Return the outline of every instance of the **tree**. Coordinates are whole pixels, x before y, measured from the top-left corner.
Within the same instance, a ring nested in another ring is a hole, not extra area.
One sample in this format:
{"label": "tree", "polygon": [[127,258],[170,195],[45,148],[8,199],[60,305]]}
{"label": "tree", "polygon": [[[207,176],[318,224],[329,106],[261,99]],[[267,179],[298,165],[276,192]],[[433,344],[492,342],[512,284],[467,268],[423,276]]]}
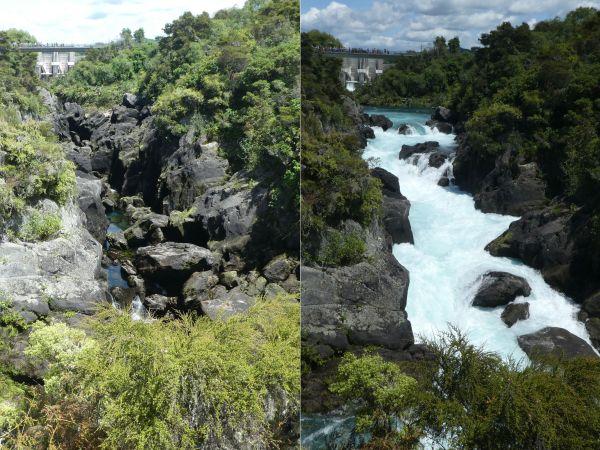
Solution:
{"label": "tree", "polygon": [[142,28],[138,28],[133,34],[134,39],[136,43],[140,44],[144,41],[145,37],[144,29]]}
{"label": "tree", "polygon": [[441,36],[437,36],[434,41],[434,50],[437,56],[441,56],[445,54],[447,50],[446,41],[445,37]]}
{"label": "tree", "polygon": [[132,43],[132,39],[133,39],[131,31],[129,28],[125,28],[121,31],[120,36],[120,38],[124,47],[130,47]]}
{"label": "tree", "polygon": [[460,42],[458,37],[454,37],[448,41],[448,48],[450,53],[454,54],[459,53],[460,49]]}

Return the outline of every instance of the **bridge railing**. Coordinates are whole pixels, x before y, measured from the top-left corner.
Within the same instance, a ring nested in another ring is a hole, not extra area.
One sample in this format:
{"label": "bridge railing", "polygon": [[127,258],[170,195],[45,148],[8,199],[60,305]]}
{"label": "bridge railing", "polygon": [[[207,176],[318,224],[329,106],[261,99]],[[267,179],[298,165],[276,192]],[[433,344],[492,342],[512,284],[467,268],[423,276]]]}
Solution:
{"label": "bridge railing", "polygon": [[105,47],[108,44],[76,44],[54,43],[45,43],[25,44],[17,44],[14,46],[21,50],[28,51],[68,51],[79,50],[84,51],[89,49]]}

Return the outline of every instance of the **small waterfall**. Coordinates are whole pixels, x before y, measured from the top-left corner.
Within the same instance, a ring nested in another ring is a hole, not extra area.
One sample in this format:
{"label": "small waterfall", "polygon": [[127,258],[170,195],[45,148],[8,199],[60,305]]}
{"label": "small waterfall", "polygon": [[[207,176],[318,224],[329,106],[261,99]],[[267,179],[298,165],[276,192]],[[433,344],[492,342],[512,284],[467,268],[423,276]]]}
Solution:
{"label": "small waterfall", "polygon": [[143,320],[148,317],[148,313],[141,300],[139,296],[140,295],[136,295],[132,301],[131,310],[131,316],[133,320]]}

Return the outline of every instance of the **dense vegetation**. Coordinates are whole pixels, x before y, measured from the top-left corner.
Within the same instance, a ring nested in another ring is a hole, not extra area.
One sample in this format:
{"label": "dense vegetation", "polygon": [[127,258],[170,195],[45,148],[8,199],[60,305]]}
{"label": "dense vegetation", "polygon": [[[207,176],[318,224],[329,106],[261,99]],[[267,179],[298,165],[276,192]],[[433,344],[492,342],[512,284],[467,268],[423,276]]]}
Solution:
{"label": "dense vegetation", "polygon": [[274,215],[281,211],[298,211],[299,159],[299,125],[300,101],[298,97],[300,56],[299,47],[299,8],[297,0],[249,0],[242,9],[221,10],[212,19],[206,14],[195,16],[188,12],[164,27],[165,35],[154,42],[143,38],[143,32],[139,30],[132,36],[130,30],[124,30],[120,41],[108,47],[94,50],[66,76],[58,80],[53,87],[56,93],[66,100],[81,102],[91,107],[105,107],[116,103],[124,91],[136,92],[150,104],[155,123],[164,134],[178,137],[192,129],[220,143],[223,151],[235,169],[245,169],[259,178],[271,180]]}
{"label": "dense vegetation", "polygon": [[86,52],[85,57],[71,69],[66,77],[55,77],[52,81],[52,89],[60,97],[79,104],[95,108],[108,108],[119,103],[124,92],[135,92],[138,88],[140,81],[144,76],[150,56],[157,46],[156,41],[144,38],[144,32],[142,28],[135,32],[133,38],[129,29],[124,29],[118,41],[111,43],[104,47],[91,49]]}
{"label": "dense vegetation", "polygon": [[539,163],[549,185],[549,197],[565,194],[573,201],[596,209],[599,205],[600,179],[600,85],[597,80],[600,69],[600,11],[592,8],[579,8],[563,18],[540,22],[532,29],[526,23],[515,27],[507,22],[480,37],[481,46],[470,52],[458,52],[438,38],[433,50],[400,59],[394,68],[387,71],[373,83],[359,91],[358,98],[365,103],[396,104],[408,96],[415,103],[444,104],[456,112],[458,121],[465,122],[469,144],[484,157],[495,157],[512,145],[526,158]]}
{"label": "dense vegetation", "polygon": [[[243,436],[274,448],[294,445],[300,396],[299,299],[286,295],[270,300],[259,299],[249,313],[213,322],[206,317],[184,316],[169,320],[133,321],[128,311],[106,310],[84,320],[77,312],[55,312],[29,325],[14,308],[10,293],[0,292],[0,446],[9,448],[92,449],[102,448],[171,449],[214,448]],[[164,28],[166,36],[155,41],[144,38],[142,30],[124,30],[118,42],[91,51],[66,76],[52,80],[48,87],[63,100],[79,102],[91,109],[105,109],[120,103],[124,92],[137,93],[152,111],[154,125],[170,143],[191,130],[216,141],[235,170],[246,170],[258,181],[271,186],[272,213],[298,214],[299,142],[299,6],[296,0],[250,0],[244,8],[221,11],[214,16],[185,14]],[[47,208],[50,199],[59,206],[68,206],[75,191],[75,172],[48,124],[43,121],[46,110],[37,91],[41,84],[34,71],[35,55],[15,50],[13,43],[36,41],[24,32],[0,32],[0,233],[12,238],[31,241],[55,238],[61,227],[60,208]],[[13,358],[26,364],[26,371]]]}
{"label": "dense vegetation", "polygon": [[568,360],[545,359],[535,360],[522,369],[513,362],[506,362],[496,355],[474,346],[458,331],[451,329],[426,343],[433,353],[433,360],[425,362],[401,364],[384,360],[376,354],[366,353],[360,356],[346,354],[339,367],[336,381],[330,385],[330,389],[352,403],[357,411],[357,431],[372,433],[372,439],[365,447],[381,449],[415,448],[421,438],[427,438],[435,447],[465,449],[529,449],[533,448],[554,449],[574,448],[583,449],[599,448],[600,442],[600,386],[598,379],[600,359],[580,358]]}
{"label": "dense vegetation", "polygon": [[[353,113],[354,100],[339,82],[340,59],[327,57],[315,50],[316,46],[330,47],[341,45],[331,35],[315,31],[302,34],[302,180],[302,229],[304,258],[308,261],[315,260],[323,264],[331,265],[348,264],[361,259],[364,250],[356,236],[335,229],[345,220],[351,219],[367,226],[380,209],[382,198],[379,181],[370,176],[367,163],[362,159],[361,143],[358,131],[357,118],[349,115]],[[322,242],[325,248],[318,250]]]}
{"label": "dense vegetation", "polygon": [[12,448],[94,449],[99,448],[168,449],[193,449],[235,432],[245,432],[257,439],[264,438],[274,446],[284,444],[277,440],[286,430],[279,430],[281,417],[266,417],[265,406],[268,401],[281,401],[285,396],[291,418],[299,408],[299,304],[295,298],[279,298],[260,302],[247,314],[233,317],[226,321],[212,321],[208,318],[184,317],[180,320],[143,322],[132,320],[128,313],[111,309],[97,314],[85,324],[86,331],[59,322],[34,324],[25,353],[34,361],[43,361],[46,367],[43,388],[23,388],[0,378],[0,407],[0,440]]}
{"label": "dense vegetation", "polygon": [[38,93],[39,81],[35,73],[35,56],[29,53],[23,53],[15,50],[12,44],[35,41],[31,36],[21,31],[9,30],[0,33],[0,156],[0,235],[31,241],[48,238],[60,231],[60,218],[54,213],[42,210],[39,201],[45,199],[50,199],[60,206],[64,206],[74,193],[75,177],[73,164],[65,159],[64,152],[53,133],[50,124],[41,120],[41,116],[46,112]]}
{"label": "dense vegetation", "polygon": [[432,49],[427,49],[420,52],[411,52],[397,57],[392,67],[386,70],[371,83],[357,87],[356,96],[361,105],[383,105],[401,107],[417,107],[444,104],[448,103],[452,88],[461,82],[466,64],[472,60],[472,52],[461,49],[459,39],[455,37],[446,42],[445,38],[440,36],[436,38]]}

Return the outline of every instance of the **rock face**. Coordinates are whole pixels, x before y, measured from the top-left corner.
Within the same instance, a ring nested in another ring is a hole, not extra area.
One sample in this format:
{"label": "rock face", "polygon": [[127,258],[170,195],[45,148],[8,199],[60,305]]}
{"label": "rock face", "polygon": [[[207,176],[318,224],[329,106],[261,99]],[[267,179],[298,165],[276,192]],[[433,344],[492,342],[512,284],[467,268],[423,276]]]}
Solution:
{"label": "rock face", "polygon": [[492,212],[504,214],[520,215],[532,210],[543,206],[546,202],[545,192],[546,188],[537,164],[533,162],[520,164],[514,150],[508,150],[496,160],[494,169],[483,179],[481,188],[475,195],[475,207],[485,212]]}
{"label": "rock face", "polygon": [[378,167],[371,170],[371,175],[381,180],[382,184],[383,202],[383,222],[385,229],[392,239],[393,243],[398,244],[406,242],[410,243],[414,242],[412,231],[409,220],[410,202],[401,194],[400,190],[399,181],[397,177],[384,169]]}
{"label": "rock face", "polygon": [[530,357],[535,357],[535,355],[553,355],[566,358],[587,357],[598,358],[598,356],[587,342],[575,335],[564,329],[556,327],[546,327],[534,333],[522,335],[518,337],[518,342],[523,351]]}
{"label": "rock face", "polygon": [[194,212],[193,217],[195,221],[200,223],[206,234],[207,240],[216,241],[231,240],[245,236],[249,238],[255,232],[254,228],[260,215],[264,213],[267,207],[267,190],[259,186],[252,187],[249,181],[244,174],[238,173],[232,177],[230,181],[222,185],[208,189],[202,196],[198,197],[194,205]]}
{"label": "rock face", "polygon": [[[304,337],[310,345],[326,345],[334,349],[347,349],[351,346],[379,345],[390,349],[406,349],[413,343],[412,329],[405,310],[409,278],[408,271],[398,263],[391,252],[391,240],[380,222],[374,221],[368,229],[362,230],[367,248],[367,253],[370,257],[359,263],[342,267],[301,267],[301,276],[302,328]],[[361,228],[357,223],[347,223],[345,228],[352,229]]]}
{"label": "rock face", "polygon": [[406,159],[415,154],[420,153],[431,153],[439,148],[439,142],[435,141],[429,141],[413,145],[403,145],[399,154],[399,159]]}
{"label": "rock face", "polygon": [[106,286],[104,281],[99,279],[102,248],[84,227],[85,217],[76,205],[71,205],[61,209],[63,229],[58,237],[49,241],[34,243],[0,243],[0,291],[7,293],[13,308],[21,312],[33,312],[39,319],[56,312],[72,311],[90,314],[96,310],[99,303],[106,301]]}
{"label": "rock face", "polygon": [[337,349],[346,349],[351,345],[380,345],[388,348],[403,349],[413,343],[412,329],[405,310],[408,281],[408,272],[389,255],[377,265],[366,262],[347,267],[322,269],[303,266],[301,270],[302,288],[302,329],[312,342],[328,345]]}
{"label": "rock face", "polygon": [[137,250],[135,258],[135,265],[139,273],[146,278],[157,281],[168,290],[178,287],[194,272],[205,269],[211,269],[217,261],[216,257],[210,250],[188,243],[165,242],[154,246],[142,247]]}
{"label": "rock face", "polygon": [[459,144],[453,164],[453,168],[456,184],[462,189],[472,193],[475,200],[475,206],[484,212],[490,212],[502,214],[521,215],[534,209],[542,208],[547,202],[545,193],[546,186],[538,166],[535,162],[526,162],[514,147],[507,148],[501,155],[495,158],[473,148],[467,144],[465,135],[461,135],[458,139]]}
{"label": "rock face", "polygon": [[525,279],[505,272],[489,272],[483,275],[481,284],[472,302],[473,306],[486,307],[495,307],[505,305],[509,303],[519,296],[528,297],[531,292],[529,285]]}
{"label": "rock face", "polygon": [[198,140],[194,144],[181,147],[168,158],[160,176],[158,197],[162,204],[162,211],[167,214],[174,210],[184,211],[192,206],[196,198],[202,194],[206,189],[220,184],[225,180],[227,171],[229,166],[227,160],[217,155],[218,145],[214,143],[201,145]]}
{"label": "rock face", "polygon": [[106,212],[101,199],[102,188],[102,184],[101,180],[91,175],[79,172],[76,179],[78,192],[77,199],[79,207],[85,214],[85,225],[88,230],[97,241],[103,243],[106,237],[106,230],[108,226],[108,220],[106,216]]}
{"label": "rock face", "polygon": [[389,118],[384,115],[380,114],[374,114],[369,116],[369,124],[372,126],[376,126],[380,127],[385,131],[393,126],[392,122]]}
{"label": "rock face", "polygon": [[525,320],[529,318],[529,302],[523,303],[511,303],[506,306],[501,315],[502,320],[509,328],[513,326],[517,321],[521,320]]}

